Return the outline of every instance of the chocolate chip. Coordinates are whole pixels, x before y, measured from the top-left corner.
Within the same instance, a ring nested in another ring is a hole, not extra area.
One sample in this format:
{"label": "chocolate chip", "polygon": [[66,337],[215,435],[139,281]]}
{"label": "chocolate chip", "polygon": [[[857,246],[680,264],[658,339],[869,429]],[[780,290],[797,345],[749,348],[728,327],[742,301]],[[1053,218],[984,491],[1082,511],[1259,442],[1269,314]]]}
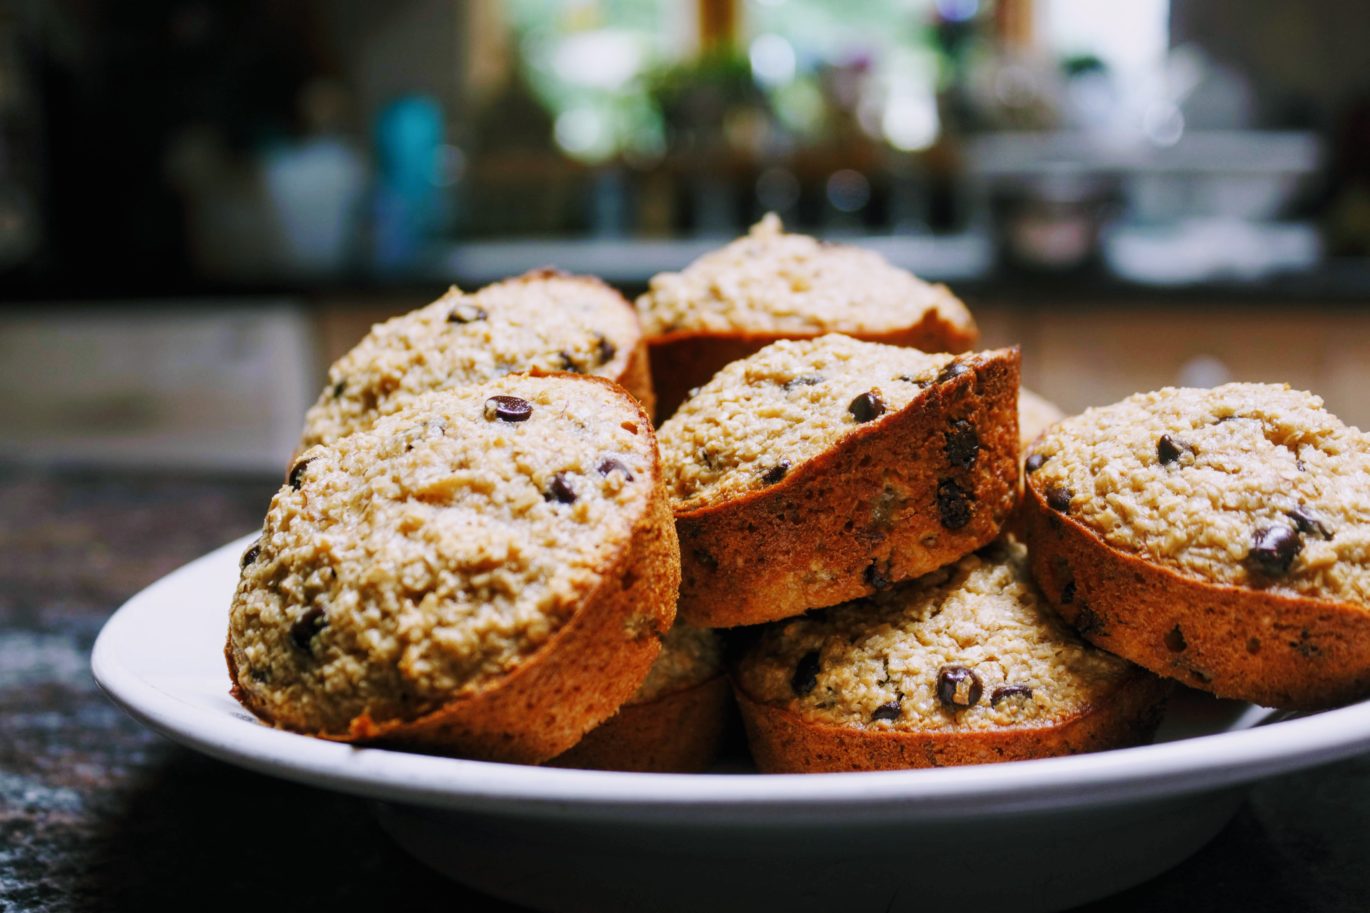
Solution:
{"label": "chocolate chip", "polygon": [[821,383],[824,379],[823,375],[810,373],[797,376],[787,381],[783,385],[783,389],[787,392],[792,390],[800,386],[811,386]]}
{"label": "chocolate chip", "polygon": [[883,414],[887,410],[883,400],[873,391],[868,391],[860,394],[852,400],[848,407],[849,411],[858,423],[863,423],[871,421]]}
{"label": "chocolate chip", "polygon": [[242,555],[240,561],[240,568],[245,568],[256,560],[260,553],[260,539],[252,544]]}
{"label": "chocolate chip", "polygon": [[871,717],[872,721],[890,721],[897,720],[901,716],[902,710],[900,701],[896,700],[881,704],[873,712]]}
{"label": "chocolate chip", "polygon": [[979,702],[983,693],[983,685],[977,674],[964,666],[948,665],[939,669],[936,687],[937,695],[942,704],[952,708],[961,709],[973,706]]}
{"label": "chocolate chip", "polygon": [[1071,489],[1065,486],[1053,485],[1046,490],[1046,501],[1051,508],[1059,512],[1065,513],[1069,511],[1073,493]]}
{"label": "chocolate chip", "polygon": [[1102,618],[1086,605],[1082,604],[1075,618],[1074,625],[1077,630],[1082,636],[1104,631],[1105,626]]}
{"label": "chocolate chip", "polygon": [[1076,594],[1076,582],[1072,579],[1065,584],[1062,588],[1059,601],[1063,604],[1070,604],[1074,601]]}
{"label": "chocolate chip", "polygon": [[1187,650],[1187,643],[1182,630],[1178,624],[1167,633],[1163,639],[1166,648],[1173,652],[1179,653]]}
{"label": "chocolate chip", "polygon": [[1047,457],[1039,453],[1033,453],[1028,456],[1025,462],[1025,471],[1030,474],[1035,472],[1041,468],[1047,461]]}
{"label": "chocolate chip", "polygon": [[573,373],[582,373],[582,370],[573,357],[569,352],[563,350],[558,353],[562,370]]}
{"label": "chocolate chip", "polygon": [[953,479],[945,479],[938,483],[936,498],[941,524],[949,530],[958,530],[967,525],[972,518],[971,495]]}
{"label": "chocolate chip", "polygon": [[813,691],[817,684],[817,677],[820,668],[818,651],[809,651],[798,662],[791,681],[792,690],[796,695],[803,696]]}
{"label": "chocolate chip", "polygon": [[488,319],[488,314],[484,309],[469,303],[463,303],[455,306],[449,313],[446,322],[460,324],[465,324]]}
{"label": "chocolate chip", "polygon": [[869,565],[864,569],[863,576],[867,585],[878,591],[888,589],[893,583],[888,576],[889,568],[889,561],[885,561],[885,567],[882,571],[877,560],[873,559]]}
{"label": "chocolate chip", "polygon": [[333,385],[331,392],[334,399],[341,398],[346,388],[346,380],[340,380]]}
{"label": "chocolate chip", "polygon": [[951,425],[951,430],[945,433],[945,444],[944,448],[949,464],[963,468],[969,468],[974,464],[980,449],[980,443],[976,429],[970,422],[958,418]]}
{"label": "chocolate chip", "polygon": [[327,619],[324,609],[318,606],[312,606],[291,626],[289,635],[292,642],[298,649],[308,652],[312,638],[327,624]]}
{"label": "chocolate chip", "polygon": [[1030,686],[1019,684],[1007,684],[994,687],[991,694],[990,703],[993,708],[1006,699],[1019,697],[1032,698],[1033,690]]}
{"label": "chocolate chip", "polygon": [[624,476],[626,481],[632,482],[634,478],[632,473],[629,469],[623,462],[616,458],[609,457],[602,460],[597,467],[598,473],[603,476],[607,476],[614,471],[620,471]]}
{"label": "chocolate chip", "polygon": [[1185,452],[1194,453],[1194,448],[1190,444],[1176,439],[1168,434],[1163,434],[1159,439],[1157,445],[1157,455],[1161,465],[1167,465],[1178,460]]}
{"label": "chocolate chip", "polygon": [[767,470],[762,475],[762,480],[764,484],[770,485],[775,484],[782,480],[786,475],[791,467],[789,460],[782,459],[779,463]]}
{"label": "chocolate chip", "polygon": [[1331,540],[1334,534],[1330,526],[1324,518],[1314,510],[1303,505],[1299,505],[1285,514],[1293,520],[1298,531],[1306,534],[1313,533],[1325,540]]}
{"label": "chocolate chip", "polygon": [[304,473],[307,467],[312,461],[312,459],[305,459],[295,464],[289,472],[288,481],[289,486],[294,490],[300,490],[302,483]]}
{"label": "chocolate chip", "polygon": [[963,363],[954,360],[944,367],[939,373],[936,378],[936,382],[942,383],[968,373],[971,369]]}
{"label": "chocolate chip", "polygon": [[604,335],[599,333],[595,334],[600,362],[600,364],[604,364],[610,361],[615,357],[617,349]]}
{"label": "chocolate chip", "polygon": [[574,489],[570,484],[569,479],[566,473],[555,473],[544,495],[545,500],[554,501],[565,504],[573,504],[577,499],[577,495]]}
{"label": "chocolate chip", "polygon": [[1257,529],[1253,535],[1253,545],[1247,556],[1248,562],[1254,570],[1269,576],[1282,576],[1288,572],[1297,556],[1302,551],[1302,543],[1296,531],[1282,525]]}
{"label": "chocolate chip", "polygon": [[508,395],[497,395],[485,400],[485,417],[489,420],[497,419],[511,423],[524,422],[532,415],[532,406],[529,402],[519,397]]}

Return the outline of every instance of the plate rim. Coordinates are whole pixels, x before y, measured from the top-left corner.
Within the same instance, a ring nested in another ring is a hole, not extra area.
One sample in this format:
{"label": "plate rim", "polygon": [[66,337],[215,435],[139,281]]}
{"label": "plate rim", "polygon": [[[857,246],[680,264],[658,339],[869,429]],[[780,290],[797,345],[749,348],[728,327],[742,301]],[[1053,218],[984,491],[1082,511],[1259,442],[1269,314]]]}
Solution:
{"label": "plate rim", "polygon": [[[146,726],[187,747],[250,770],[365,797],[436,808],[518,815],[634,819],[669,816],[672,823],[716,823],[723,817],[745,825],[764,812],[767,823],[778,819],[829,818],[839,809],[852,820],[918,817],[981,816],[1137,802],[1240,786],[1273,775],[1332,762],[1370,750],[1370,700],[1306,717],[1151,745],[1063,757],[972,766],[890,771],[807,774],[660,774],[558,769],[421,755],[380,748],[361,748],[278,730],[243,716],[210,714],[147,680],[152,667],[140,669],[123,655],[123,644],[144,613],[155,613],[175,587],[232,561],[257,533],[249,533],[183,565],[135,594],[105,621],[91,653],[91,669],[98,684],[111,700]],[[222,597],[226,617],[228,594],[206,594],[206,602]]]}

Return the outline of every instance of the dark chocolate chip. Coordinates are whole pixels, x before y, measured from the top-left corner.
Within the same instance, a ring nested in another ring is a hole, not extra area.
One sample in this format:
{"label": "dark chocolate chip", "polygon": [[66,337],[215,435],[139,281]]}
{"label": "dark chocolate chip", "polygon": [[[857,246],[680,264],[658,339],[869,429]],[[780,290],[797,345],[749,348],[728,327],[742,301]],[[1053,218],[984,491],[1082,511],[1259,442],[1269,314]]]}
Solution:
{"label": "dark chocolate chip", "polygon": [[488,319],[488,314],[484,309],[469,303],[463,303],[455,306],[449,313],[446,322],[460,324],[465,324]]}
{"label": "dark chocolate chip", "polygon": [[971,423],[962,419],[958,419],[952,422],[950,430],[945,433],[945,453],[950,464],[962,468],[969,468],[974,464],[980,449],[980,443],[976,429]]}
{"label": "dark chocolate chip", "polygon": [[944,367],[939,373],[936,378],[936,382],[942,383],[968,373],[971,369],[963,363],[954,360]]}
{"label": "dark chocolate chip", "polygon": [[581,368],[569,352],[562,350],[558,354],[562,370],[573,373],[583,373]]}
{"label": "dark chocolate chip", "polygon": [[256,540],[243,554],[240,560],[240,568],[245,568],[256,560],[260,553],[260,540]]}
{"label": "dark chocolate chip", "polygon": [[1086,605],[1082,604],[1073,623],[1076,629],[1082,635],[1102,632],[1105,626],[1103,620],[1090,608]]}
{"label": "dark chocolate chip", "polygon": [[799,386],[812,386],[820,383],[825,379],[821,374],[810,374],[800,375],[789,380],[783,384],[783,389],[788,392]]}
{"label": "dark chocolate chip", "polygon": [[1182,630],[1177,623],[1165,636],[1163,640],[1166,648],[1172,652],[1180,653],[1187,649],[1187,643]]}
{"label": "dark chocolate chip", "polygon": [[964,666],[948,665],[939,669],[936,687],[937,695],[942,704],[952,708],[960,709],[973,706],[979,702],[983,693],[983,684],[977,674]]}
{"label": "dark chocolate chip", "polygon": [[971,505],[972,499],[969,493],[952,479],[945,479],[938,483],[936,498],[941,524],[949,530],[959,530],[970,522],[973,512]]}
{"label": "dark chocolate chip", "polygon": [[525,422],[532,415],[532,406],[529,402],[519,397],[508,395],[497,395],[485,400],[485,417],[489,420],[498,419],[510,423]]}
{"label": "dark chocolate chip", "polygon": [[633,474],[623,462],[616,458],[609,457],[602,460],[597,467],[598,473],[603,476],[607,476],[614,471],[619,471],[625,476],[625,480],[631,482],[634,478]]}
{"label": "dark chocolate chip", "polygon": [[771,485],[780,482],[786,475],[791,467],[789,460],[782,459],[779,463],[767,470],[762,475],[762,480],[764,484]]}
{"label": "dark chocolate chip", "polygon": [[577,495],[570,483],[566,473],[555,473],[544,495],[545,500],[554,501],[565,504],[573,504],[577,499]]}
{"label": "dark chocolate chip", "polygon": [[1034,690],[1029,686],[1021,684],[1006,684],[997,686],[992,690],[990,701],[992,707],[997,705],[1006,699],[1018,697],[1031,698]]}
{"label": "dark chocolate chip", "polygon": [[872,721],[890,721],[897,720],[901,716],[902,710],[900,701],[896,700],[881,704],[873,712],[871,717]]}
{"label": "dark chocolate chip", "polygon": [[1157,448],[1157,455],[1161,464],[1166,465],[1176,461],[1186,452],[1193,453],[1194,448],[1190,444],[1172,437],[1168,434],[1164,434],[1158,439]]}
{"label": "dark chocolate chip", "polygon": [[864,579],[867,585],[878,591],[888,589],[893,583],[888,576],[889,568],[889,560],[886,561],[884,571],[880,568],[878,560],[873,559],[863,572]]}
{"label": "dark chocolate chip", "polygon": [[340,380],[334,384],[331,391],[333,398],[337,399],[343,395],[346,387],[346,380]]}
{"label": "dark chocolate chip", "polygon": [[1069,511],[1073,493],[1070,488],[1058,485],[1052,485],[1046,491],[1046,501],[1051,508],[1059,512],[1065,513]]}
{"label": "dark chocolate chip", "polygon": [[1285,514],[1293,520],[1298,530],[1303,533],[1313,533],[1326,540],[1331,540],[1334,536],[1332,529],[1325,519],[1314,510],[1303,505],[1299,505]]}
{"label": "dark chocolate chip", "polygon": [[797,695],[801,696],[806,695],[813,691],[817,684],[817,678],[820,668],[820,656],[818,651],[810,651],[800,658],[791,681],[792,690]]}
{"label": "dark chocolate chip", "polygon": [[1030,474],[1036,472],[1044,465],[1048,458],[1039,453],[1033,453],[1028,456],[1025,462],[1025,471]]}
{"label": "dark chocolate chip", "polygon": [[1070,604],[1074,601],[1076,594],[1076,582],[1072,579],[1065,584],[1062,588],[1059,601],[1063,604]]}
{"label": "dark chocolate chip", "polygon": [[1268,576],[1282,576],[1288,572],[1297,556],[1302,551],[1302,542],[1297,532],[1287,526],[1277,525],[1256,530],[1253,535],[1253,545],[1248,554],[1248,562],[1252,568]]}
{"label": "dark chocolate chip", "polygon": [[297,648],[303,651],[309,651],[311,639],[327,624],[327,619],[324,609],[318,606],[312,606],[291,626],[289,635],[292,642]]}
{"label": "dark chocolate chip", "polygon": [[312,459],[305,459],[295,464],[291,469],[288,478],[288,484],[294,490],[300,490],[302,483],[304,472]]}
{"label": "dark chocolate chip", "polygon": [[883,400],[873,391],[868,391],[860,394],[852,400],[848,407],[849,411],[858,423],[863,423],[871,421],[883,414],[887,410]]}
{"label": "dark chocolate chip", "polygon": [[595,334],[600,362],[602,364],[608,363],[615,357],[617,349],[604,335],[599,333]]}

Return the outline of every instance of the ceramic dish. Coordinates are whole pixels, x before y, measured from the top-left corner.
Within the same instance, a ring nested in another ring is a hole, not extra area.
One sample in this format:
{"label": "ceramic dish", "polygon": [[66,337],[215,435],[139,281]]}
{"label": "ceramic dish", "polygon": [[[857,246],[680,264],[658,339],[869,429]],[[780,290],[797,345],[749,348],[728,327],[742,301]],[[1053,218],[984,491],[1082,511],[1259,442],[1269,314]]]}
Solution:
{"label": "ceramic dish", "polygon": [[1100,897],[1155,875],[1189,855],[1217,832],[1240,803],[1245,785],[1265,776],[1337,760],[1370,749],[1370,702],[1282,722],[1271,710],[1189,694],[1176,702],[1152,746],[1072,757],[971,767],[872,773],[761,776],[740,772],[699,775],[628,774],[503,765],[346,746],[263,727],[230,699],[223,655],[227,607],[238,576],[238,558],[251,537],[244,537],[176,571],[133,598],[107,622],[91,659],[96,678],[110,696],[136,718],[179,743],[249,769],[379,800],[380,821],[400,843],[433,867],[496,896],[546,910],[907,910],[1007,902],[1019,911],[1059,909]]}

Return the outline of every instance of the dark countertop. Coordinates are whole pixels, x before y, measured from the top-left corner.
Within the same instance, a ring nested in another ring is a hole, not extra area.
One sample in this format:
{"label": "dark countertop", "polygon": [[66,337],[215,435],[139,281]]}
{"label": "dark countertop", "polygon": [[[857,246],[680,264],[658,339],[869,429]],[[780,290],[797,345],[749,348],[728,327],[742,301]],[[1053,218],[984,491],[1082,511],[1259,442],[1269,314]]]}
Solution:
{"label": "dark countertop", "polygon": [[[514,910],[441,879],[401,853],[381,832],[364,801],[253,774],[182,749],[136,724],[103,697],[89,674],[88,653],[105,618],[132,593],[181,564],[258,525],[275,483],[265,480],[115,475],[70,475],[0,469],[0,786],[0,911],[213,909],[438,910]],[[1263,782],[1217,839],[1188,861],[1150,882],[1082,910],[1148,911],[1154,910],[1363,913],[1370,903],[1370,754],[1353,760]]]}

